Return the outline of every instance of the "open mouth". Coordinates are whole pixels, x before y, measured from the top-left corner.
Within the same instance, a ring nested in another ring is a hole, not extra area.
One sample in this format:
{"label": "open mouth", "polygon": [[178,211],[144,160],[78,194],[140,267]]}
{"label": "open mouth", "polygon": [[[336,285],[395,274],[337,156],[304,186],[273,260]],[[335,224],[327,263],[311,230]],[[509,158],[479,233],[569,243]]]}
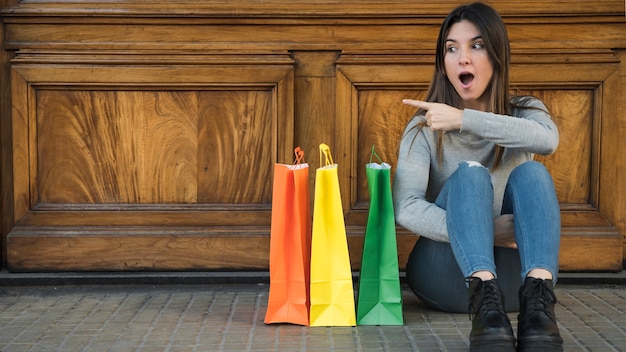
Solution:
{"label": "open mouth", "polygon": [[474,79],[474,75],[470,73],[464,73],[459,76],[459,78],[460,80],[463,85],[466,86],[470,85],[473,81]]}

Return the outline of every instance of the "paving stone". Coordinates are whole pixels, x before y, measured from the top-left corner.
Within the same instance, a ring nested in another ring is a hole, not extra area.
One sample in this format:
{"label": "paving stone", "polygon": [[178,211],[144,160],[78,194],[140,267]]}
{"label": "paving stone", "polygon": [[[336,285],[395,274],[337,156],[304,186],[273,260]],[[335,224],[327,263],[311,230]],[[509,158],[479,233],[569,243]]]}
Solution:
{"label": "paving stone", "polygon": [[[114,286],[22,287],[0,287],[0,352],[36,351],[171,351],[363,351],[467,351],[471,323],[467,314],[448,314],[429,309],[404,286],[403,291],[405,325],[401,326],[309,327],[289,324],[264,324],[263,320],[267,304],[268,285],[248,284],[250,285]],[[614,285],[560,285],[555,289],[559,302],[556,309],[566,351],[626,351],[626,286]],[[510,318],[515,328],[518,314],[510,313]]]}

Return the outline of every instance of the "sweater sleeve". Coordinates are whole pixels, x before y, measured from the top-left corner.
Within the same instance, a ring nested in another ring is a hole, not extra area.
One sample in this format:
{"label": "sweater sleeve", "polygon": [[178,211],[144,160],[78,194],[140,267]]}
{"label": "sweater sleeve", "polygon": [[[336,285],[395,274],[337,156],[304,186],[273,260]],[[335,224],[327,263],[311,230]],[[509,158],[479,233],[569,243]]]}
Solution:
{"label": "sweater sleeve", "polygon": [[431,158],[431,148],[428,139],[433,137],[426,126],[418,133],[417,129],[413,128],[421,118],[417,117],[408,126],[401,141],[397,166],[394,178],[393,198],[396,220],[397,224],[412,232],[437,241],[444,242],[449,242],[447,231],[445,210],[432,203],[426,199],[426,192],[428,187]]}
{"label": "sweater sleeve", "polygon": [[514,111],[514,116],[500,115],[469,109],[465,109],[463,113],[461,133],[469,133],[490,141],[503,147],[520,149],[527,152],[545,155],[551,154],[555,152],[559,142],[559,135],[557,127],[547,112],[545,105],[539,100],[531,97],[526,104],[530,108],[524,109],[519,108]]}

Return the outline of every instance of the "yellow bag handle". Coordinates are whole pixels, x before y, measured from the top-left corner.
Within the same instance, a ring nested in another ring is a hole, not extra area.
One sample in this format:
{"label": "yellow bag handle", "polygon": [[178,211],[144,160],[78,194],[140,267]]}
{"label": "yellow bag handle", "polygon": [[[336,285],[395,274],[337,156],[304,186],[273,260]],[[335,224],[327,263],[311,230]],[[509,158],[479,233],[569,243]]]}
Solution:
{"label": "yellow bag handle", "polygon": [[329,146],[323,143],[319,145],[320,155],[320,167],[325,166],[333,165],[334,163],[331,155]]}

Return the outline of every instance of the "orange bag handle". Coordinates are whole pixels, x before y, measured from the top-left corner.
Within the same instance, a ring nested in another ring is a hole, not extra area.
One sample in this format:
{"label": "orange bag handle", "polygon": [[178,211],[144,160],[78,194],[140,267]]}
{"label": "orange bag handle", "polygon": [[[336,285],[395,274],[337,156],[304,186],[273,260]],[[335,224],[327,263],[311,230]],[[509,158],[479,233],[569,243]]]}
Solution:
{"label": "orange bag handle", "polygon": [[326,166],[333,165],[334,163],[331,155],[329,146],[323,143],[319,145],[320,155],[320,167],[322,166]]}
{"label": "orange bag handle", "polygon": [[295,158],[293,165],[298,165],[303,164],[305,163],[304,158],[304,152],[300,147],[296,147],[294,150]]}

